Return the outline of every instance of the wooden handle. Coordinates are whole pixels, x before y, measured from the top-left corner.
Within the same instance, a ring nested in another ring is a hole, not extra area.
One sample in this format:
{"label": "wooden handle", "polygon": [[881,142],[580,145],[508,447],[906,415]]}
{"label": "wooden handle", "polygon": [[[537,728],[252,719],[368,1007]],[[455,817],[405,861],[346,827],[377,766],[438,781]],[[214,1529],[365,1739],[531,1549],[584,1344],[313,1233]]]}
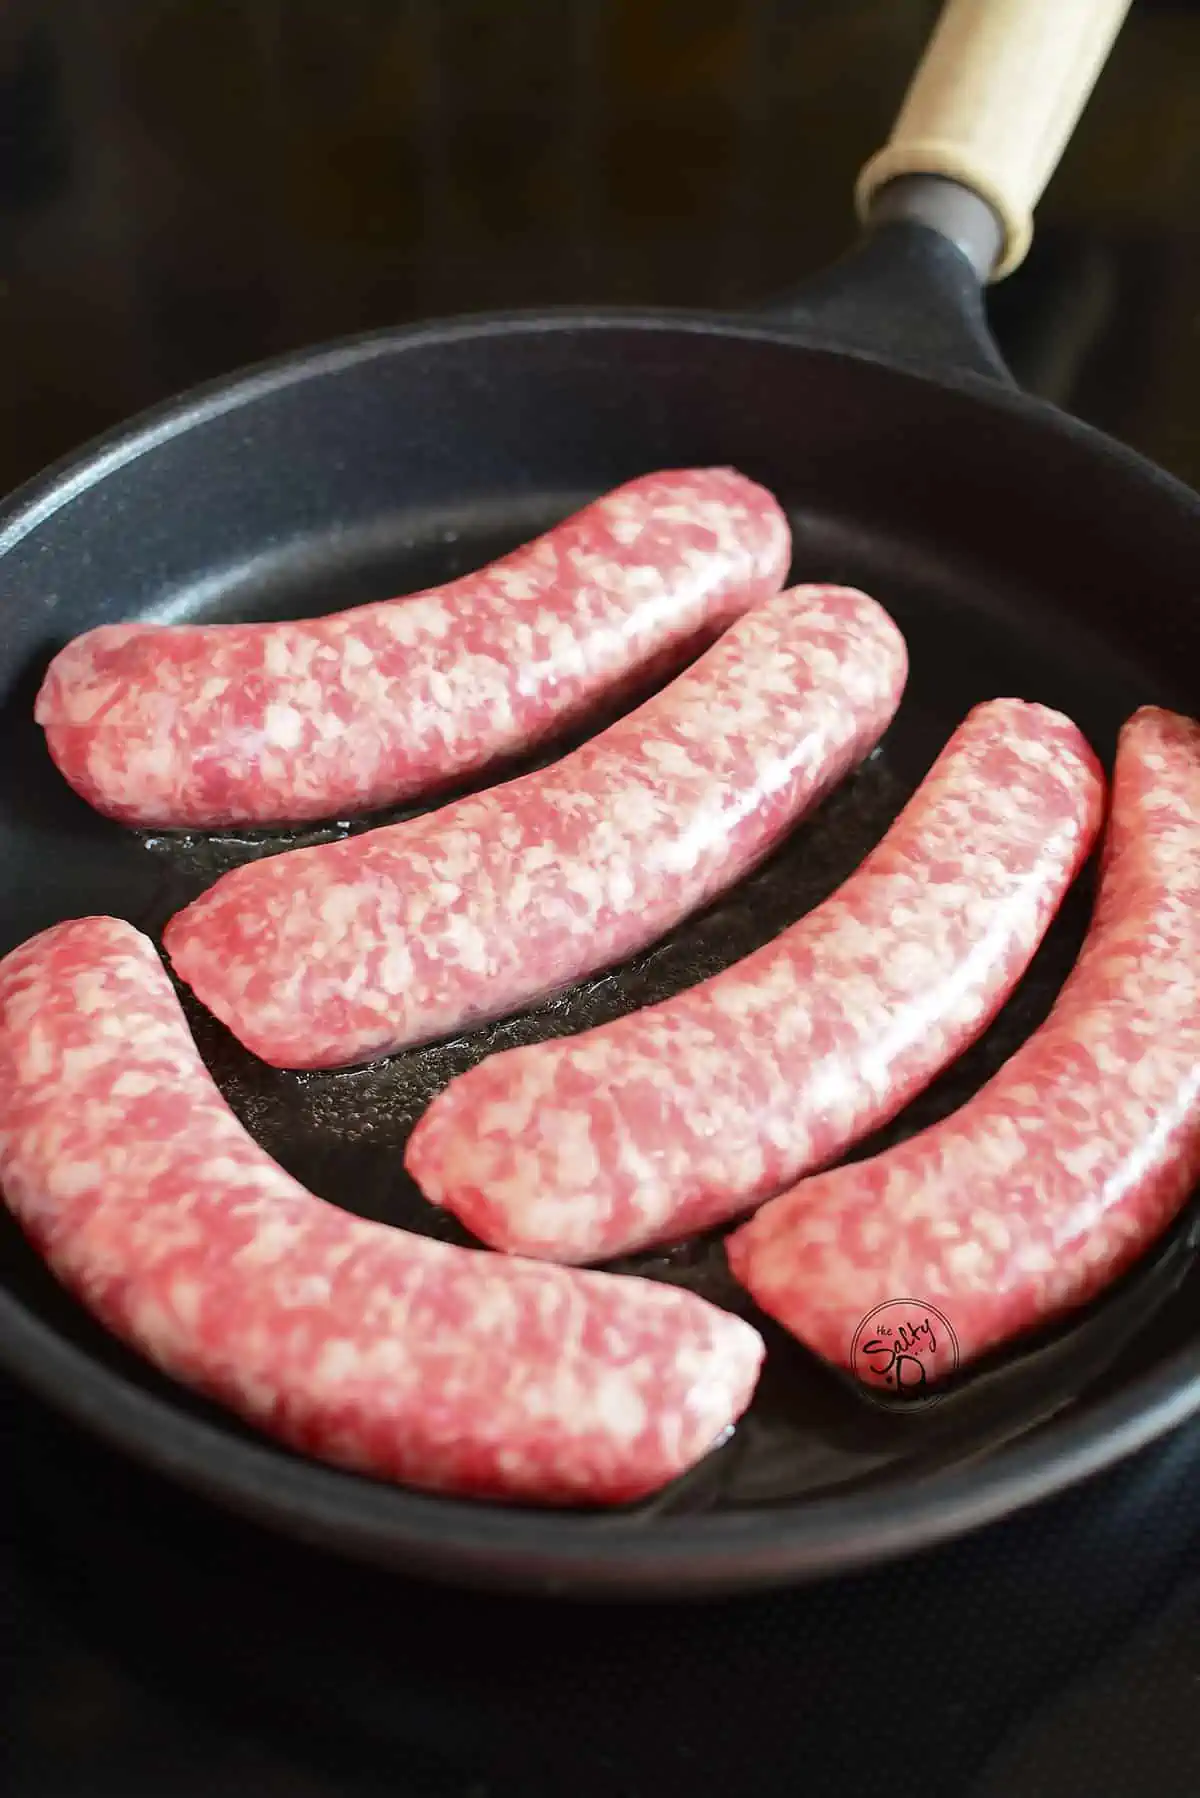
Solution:
{"label": "wooden handle", "polygon": [[1130,0],[948,0],[887,145],[862,170],[855,195],[859,213],[865,220],[875,191],[900,175],[939,175],[966,185],[991,206],[1003,226],[1003,245],[990,279],[1002,279],[1022,262],[1032,238],[1032,211],[1057,164],[1130,5]]}

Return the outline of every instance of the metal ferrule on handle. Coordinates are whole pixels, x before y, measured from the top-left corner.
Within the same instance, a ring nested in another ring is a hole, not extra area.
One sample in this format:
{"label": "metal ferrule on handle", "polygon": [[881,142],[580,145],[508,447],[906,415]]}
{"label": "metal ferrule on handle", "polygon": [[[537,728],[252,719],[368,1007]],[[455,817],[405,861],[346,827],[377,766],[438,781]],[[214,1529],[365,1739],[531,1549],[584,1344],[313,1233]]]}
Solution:
{"label": "metal ferrule on handle", "polygon": [[[1056,167],[1129,8],[1130,0],[948,0],[888,142],[866,165],[857,182],[856,203],[864,221],[899,215],[918,218],[960,242],[983,280],[1000,280],[1020,265],[1031,243],[1034,208]],[[982,200],[995,220],[995,229],[965,214],[953,191]]]}

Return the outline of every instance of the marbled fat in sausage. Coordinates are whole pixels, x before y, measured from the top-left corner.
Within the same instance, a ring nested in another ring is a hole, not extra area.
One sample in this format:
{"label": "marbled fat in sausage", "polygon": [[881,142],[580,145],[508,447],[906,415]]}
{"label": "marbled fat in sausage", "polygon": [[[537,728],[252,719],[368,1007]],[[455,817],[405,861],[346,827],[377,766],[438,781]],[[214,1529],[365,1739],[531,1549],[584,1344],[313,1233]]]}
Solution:
{"label": "marbled fat in sausage", "polygon": [[0,962],[0,1184],[9,1207],[65,1285],[108,1327],[168,1374],[221,1402],[292,1447],[341,1466],[439,1491],[560,1504],[623,1502],[654,1490],[701,1458],[729,1429],[752,1396],[763,1349],[754,1329],[686,1291],[640,1279],[580,1273],[446,1245],[353,1217],[307,1192],[252,1140],[218,1092],[196,1051],[172,986],[150,942],[126,922],[89,917],[47,930]]}
{"label": "marbled fat in sausage", "polygon": [[[770,1203],[728,1240],[729,1265],[765,1310],[825,1359],[860,1372],[851,1354],[857,1326],[875,1307],[902,1299],[937,1308],[955,1334],[961,1363],[1093,1298],[1148,1248],[1180,1210],[1200,1171],[1200,725],[1157,708],[1144,708],[1127,723],[1119,740],[1097,906],[1083,949],[1047,1021],[970,1101],[952,1116],[873,1159],[804,1181]],[[938,1378],[953,1362],[944,1353],[931,1372]]]}
{"label": "marbled fat in sausage", "polygon": [[903,638],[882,607],[853,589],[814,586],[776,595],[739,621],[687,671],[645,704],[554,765],[414,820],[239,867],[171,921],[164,937],[175,971],[248,1048],[274,1065],[312,1069],[354,1064],[516,1009],[640,950],[728,886],[772,849],[800,815],[875,744],[898,706],[907,670]]}
{"label": "marbled fat in sausage", "polygon": [[200,626],[105,625],[67,644],[49,667],[35,706],[52,757],[71,786],[99,811],[127,824],[170,828],[291,823],[351,815],[434,790],[552,735],[651,668],[666,673],[694,648],[783,584],[789,562],[791,533],[773,496],[731,469],[657,472],[618,488],[536,540],[482,570],[421,593],[307,621]]}
{"label": "marbled fat in sausage", "polygon": [[597,1260],[706,1229],[752,1207],[891,1117],[984,1029],[1022,973],[1097,836],[1105,786],[1095,757],[1072,722],[1044,707],[1001,698],[974,709],[881,843],[836,894],[755,954],[675,997],[588,1033],[497,1054],[455,1080],[433,1103],[409,1140],[408,1166],[428,1199],[447,1206],[491,1247],[568,1262]]}

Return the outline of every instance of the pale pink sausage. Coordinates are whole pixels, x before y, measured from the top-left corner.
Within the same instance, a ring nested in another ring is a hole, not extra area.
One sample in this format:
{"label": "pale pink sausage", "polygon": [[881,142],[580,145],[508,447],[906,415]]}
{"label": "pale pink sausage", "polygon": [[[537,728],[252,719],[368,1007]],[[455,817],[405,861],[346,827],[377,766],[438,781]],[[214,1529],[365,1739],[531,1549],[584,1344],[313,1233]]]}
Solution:
{"label": "pale pink sausage", "polygon": [[554,765],[408,822],[241,866],[172,920],[164,937],[175,971],[249,1049],[274,1065],[309,1068],[349,1065],[510,1012],[635,953],[724,890],[775,847],[795,821],[874,746],[898,706],[906,674],[904,640],[882,607],[851,588],[812,587],[776,595],[739,621],[687,671],[645,704]]}
{"label": "pale pink sausage", "polygon": [[[808,1179],[769,1204],[727,1241],[730,1266],[764,1309],[824,1358],[870,1378],[853,1348],[860,1320],[894,1300],[936,1308],[953,1332],[960,1364],[1091,1299],[1145,1251],[1177,1214],[1200,1172],[1200,725],[1148,707],[1129,720],[1119,740],[1097,908],[1083,950],[1047,1021],[972,1099],[952,1116],[873,1159]],[[928,1372],[940,1378],[955,1362],[942,1349]]]}
{"label": "pale pink sausage", "polygon": [[305,1191],[254,1142],[226,1105],[199,1058],[168,978],[150,942],[125,922],[89,917],[50,929],[0,961],[0,1181],[7,1204],[64,1284],[107,1326],[168,1374],[214,1398],[296,1449],[347,1468],[439,1491],[558,1504],[623,1502],[654,1490],[698,1460],[726,1434],[751,1398],[764,1349],[754,1329],[686,1291],[649,1281],[556,1269],[446,1245],[353,1217]]}
{"label": "pale pink sausage", "polygon": [[598,1260],[706,1229],[750,1208],[892,1116],[986,1027],[1026,967],[1100,828],[1104,783],[1095,757],[1071,721],[1043,707],[1001,698],[973,710],[879,846],[833,896],[761,950],[680,995],[590,1032],[497,1054],[458,1078],[433,1102],[410,1139],[406,1163],[428,1199],[447,1207],[493,1248],[567,1262]]}
{"label": "pale pink sausage", "polygon": [[781,586],[791,557],[788,523],[769,492],[730,468],[659,472],[631,481],[491,566],[418,594],[300,622],[197,626],[107,625],[68,643],[49,666],[35,708],[52,756],[69,784],[99,811],[128,824],[174,828],[298,822],[351,815],[436,789],[549,737],[651,669],[665,674],[736,617]]}

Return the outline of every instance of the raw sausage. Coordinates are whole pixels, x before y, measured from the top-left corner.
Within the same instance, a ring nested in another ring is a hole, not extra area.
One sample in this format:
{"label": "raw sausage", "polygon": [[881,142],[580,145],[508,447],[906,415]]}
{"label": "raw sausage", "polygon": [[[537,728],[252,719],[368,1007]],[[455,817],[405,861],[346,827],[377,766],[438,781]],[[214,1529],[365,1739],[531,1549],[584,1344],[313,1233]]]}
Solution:
{"label": "raw sausage", "polygon": [[620,487],[536,540],[478,572],[412,596],[303,622],[198,626],[106,625],[70,642],[51,663],[35,706],[51,755],[70,784],[99,811],[128,824],[173,828],[288,823],[344,816],[390,804],[459,779],[556,732],[650,668],[664,673],[784,582],[790,556],[789,525],[771,494],[731,469],[654,473]]}
{"label": "raw sausage", "polygon": [[986,1026],[1022,973],[1100,828],[1104,784],[1097,761],[1073,723],[1044,707],[1004,698],[979,706],[956,732],[908,806],[866,862],[832,897],[755,954],[675,997],[589,1033],[497,1054],[452,1082],[434,1101],[409,1141],[408,1165],[426,1197],[449,1208],[491,1247],[563,1261],[597,1260],[711,1227],[757,1204],[894,1114]]}
{"label": "raw sausage", "polygon": [[[1141,1254],[1179,1211],[1200,1169],[1200,725],[1148,707],[1129,720],[1119,740],[1097,908],[1081,954],[1048,1019],[974,1098],[952,1116],[873,1159],[807,1180],[763,1208],[727,1242],[730,1267],[763,1308],[824,1358],[867,1377],[853,1350],[858,1324],[876,1308],[901,1299],[936,1308],[956,1336],[959,1363],[1091,1299]],[[940,1377],[954,1361],[941,1352],[931,1372]]]}
{"label": "raw sausage", "polygon": [[896,710],[907,669],[903,638],[881,607],[855,590],[817,586],[776,595],[742,620],[662,692],[558,763],[415,820],[241,866],[171,921],[164,938],[176,972],[253,1053],[276,1065],[310,1069],[354,1064],[513,1010],[638,951],[733,882],[774,847],[797,817],[873,746]]}
{"label": "raw sausage", "polygon": [[752,1327],[685,1291],[640,1279],[581,1273],[450,1246],[353,1217],[309,1194],[252,1140],[221,1097],[198,1056],[171,984],[150,942],[127,923],[93,917],[62,924],[31,940],[0,963],[0,1181],[9,1207],[60,1278],[106,1326],[175,1378],[204,1392],[298,1450],[346,1467],[439,1491],[561,1504],[622,1502],[654,1490],[703,1456],[730,1428],[752,1395],[763,1350]]}

